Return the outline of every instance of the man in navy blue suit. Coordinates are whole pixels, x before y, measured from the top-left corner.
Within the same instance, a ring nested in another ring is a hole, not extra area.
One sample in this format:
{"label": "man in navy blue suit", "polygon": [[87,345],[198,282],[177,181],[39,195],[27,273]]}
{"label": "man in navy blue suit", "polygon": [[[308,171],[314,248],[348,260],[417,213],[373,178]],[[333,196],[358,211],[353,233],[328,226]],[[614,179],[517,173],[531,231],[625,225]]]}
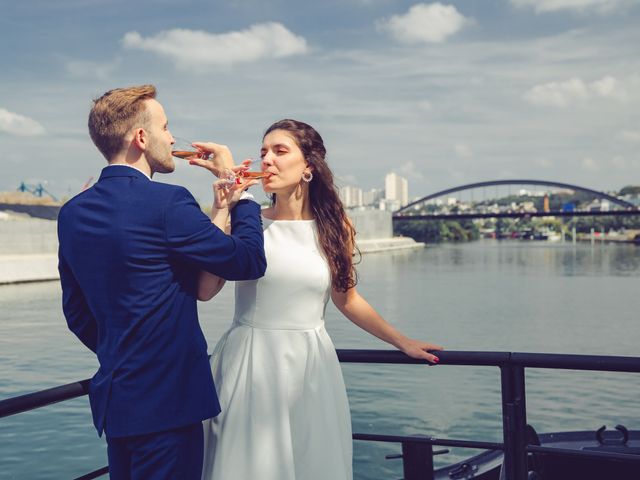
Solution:
{"label": "man in navy blue suit", "polygon": [[[231,281],[261,278],[266,267],[259,205],[251,200],[239,200],[231,211],[231,232],[229,236],[211,222],[185,188],[151,181],[152,174],[173,172],[175,165],[171,155],[173,140],[162,105],[156,100],[155,86],[143,86],[111,90],[95,101],[89,117],[89,131],[94,142],[109,163],[94,186],[71,199],[61,210],[58,221],[59,267],[63,293],[63,309],[70,330],[97,355],[100,366],[90,384],[89,395],[94,423],[99,435],[106,434],[111,479],[200,479],[203,453],[202,421],[221,412],[209,366],[206,342],[197,319],[197,284],[200,271],[205,270]],[[212,161],[219,172],[234,165],[229,148],[215,144],[200,144],[201,148],[214,154]]]}

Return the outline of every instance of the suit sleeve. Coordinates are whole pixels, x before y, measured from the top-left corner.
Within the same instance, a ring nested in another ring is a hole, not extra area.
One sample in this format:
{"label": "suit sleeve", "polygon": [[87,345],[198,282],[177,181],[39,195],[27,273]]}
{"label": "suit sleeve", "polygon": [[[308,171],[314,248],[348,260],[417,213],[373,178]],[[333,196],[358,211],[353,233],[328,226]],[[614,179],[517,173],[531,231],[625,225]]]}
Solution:
{"label": "suit sleeve", "polygon": [[170,200],[165,209],[164,222],[167,243],[171,252],[200,268],[228,280],[245,280],[256,279],[264,275],[266,267],[263,234],[259,204],[248,200],[241,200],[231,212],[232,235],[228,235],[211,223],[210,219],[203,213],[193,197],[186,189],[179,188],[171,195]]}
{"label": "suit sleeve", "polygon": [[83,293],[69,266],[65,260],[60,249],[59,254],[59,264],[58,266],[62,288],[63,311],[69,328],[80,340],[82,343],[95,353],[97,349],[98,329],[97,323],[87,304]]}

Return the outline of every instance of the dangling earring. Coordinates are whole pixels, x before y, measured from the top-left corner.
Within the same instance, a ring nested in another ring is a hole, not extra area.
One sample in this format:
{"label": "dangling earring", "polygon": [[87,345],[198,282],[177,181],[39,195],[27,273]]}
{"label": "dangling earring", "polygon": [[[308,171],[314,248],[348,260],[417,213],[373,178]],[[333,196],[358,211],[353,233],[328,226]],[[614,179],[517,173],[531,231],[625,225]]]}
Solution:
{"label": "dangling earring", "polygon": [[312,172],[308,171],[305,171],[302,176],[302,180],[306,182],[307,183],[311,182],[313,178],[313,176]]}

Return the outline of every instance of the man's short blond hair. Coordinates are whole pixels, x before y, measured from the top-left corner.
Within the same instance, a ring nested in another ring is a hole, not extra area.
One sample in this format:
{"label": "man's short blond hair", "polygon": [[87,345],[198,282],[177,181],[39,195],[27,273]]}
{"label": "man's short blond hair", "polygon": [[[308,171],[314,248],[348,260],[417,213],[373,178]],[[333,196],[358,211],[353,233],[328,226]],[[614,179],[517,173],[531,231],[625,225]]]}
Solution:
{"label": "man's short blond hair", "polygon": [[124,137],[131,129],[137,126],[146,126],[147,116],[144,101],[156,98],[156,88],[152,85],[141,85],[132,87],[113,89],[96,99],[89,115],[88,125],[90,135],[94,143],[108,161],[121,151],[124,146]]}

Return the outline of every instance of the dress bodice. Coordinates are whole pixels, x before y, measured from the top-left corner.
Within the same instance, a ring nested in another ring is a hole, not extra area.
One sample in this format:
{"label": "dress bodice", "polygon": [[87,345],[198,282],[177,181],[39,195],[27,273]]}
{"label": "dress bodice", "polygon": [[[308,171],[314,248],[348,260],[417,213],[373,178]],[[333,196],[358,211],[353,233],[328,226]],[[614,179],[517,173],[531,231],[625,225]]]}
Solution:
{"label": "dress bodice", "polygon": [[330,273],[328,265],[319,245],[315,220],[271,220],[263,217],[265,250],[267,262],[266,274],[258,280],[236,282],[234,322],[259,328],[274,329],[313,329],[323,324],[326,305],[330,295]]}

